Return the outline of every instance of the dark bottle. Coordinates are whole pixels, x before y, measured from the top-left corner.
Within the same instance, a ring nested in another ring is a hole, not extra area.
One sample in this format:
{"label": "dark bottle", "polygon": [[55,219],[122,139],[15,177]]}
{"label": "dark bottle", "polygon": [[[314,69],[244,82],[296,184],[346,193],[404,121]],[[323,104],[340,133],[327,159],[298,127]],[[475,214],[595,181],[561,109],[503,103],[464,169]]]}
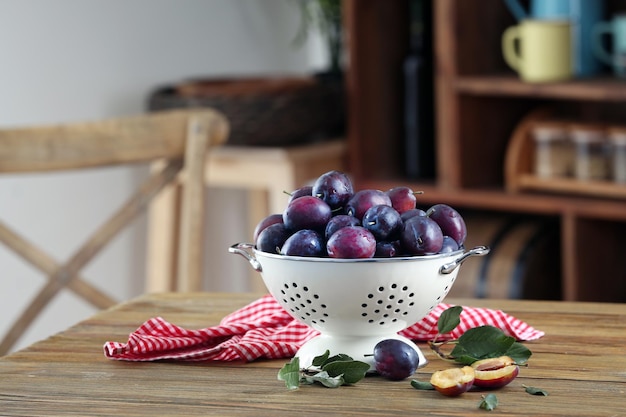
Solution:
{"label": "dark bottle", "polygon": [[435,151],[434,147],[435,125],[434,100],[433,57],[432,0],[409,0],[410,12],[410,50],[403,63],[404,79],[404,122],[405,144],[405,173],[408,178],[415,179],[430,179],[435,177]]}

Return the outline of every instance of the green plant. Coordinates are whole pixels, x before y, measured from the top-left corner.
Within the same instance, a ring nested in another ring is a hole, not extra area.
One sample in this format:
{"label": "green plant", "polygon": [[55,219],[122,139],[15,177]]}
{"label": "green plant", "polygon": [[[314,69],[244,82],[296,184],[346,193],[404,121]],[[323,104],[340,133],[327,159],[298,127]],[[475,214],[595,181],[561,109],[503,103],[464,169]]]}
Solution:
{"label": "green plant", "polygon": [[297,0],[301,11],[301,20],[299,28],[293,43],[299,46],[303,44],[311,30],[316,29],[323,36],[328,48],[330,64],[329,72],[341,72],[341,56],[342,52],[343,36],[341,16],[341,0]]}

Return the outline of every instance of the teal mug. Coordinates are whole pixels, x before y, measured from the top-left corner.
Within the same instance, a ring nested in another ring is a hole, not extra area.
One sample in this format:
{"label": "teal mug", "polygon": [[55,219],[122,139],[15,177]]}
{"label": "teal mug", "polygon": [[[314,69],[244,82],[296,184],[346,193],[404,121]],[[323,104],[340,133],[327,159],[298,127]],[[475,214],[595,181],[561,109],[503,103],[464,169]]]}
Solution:
{"label": "teal mug", "polygon": [[[593,37],[593,46],[594,52],[600,60],[611,66],[615,75],[619,77],[626,77],[626,13],[621,13],[613,16],[612,20],[598,23],[594,26]],[[608,36],[612,39],[610,52],[605,45],[604,38]]]}

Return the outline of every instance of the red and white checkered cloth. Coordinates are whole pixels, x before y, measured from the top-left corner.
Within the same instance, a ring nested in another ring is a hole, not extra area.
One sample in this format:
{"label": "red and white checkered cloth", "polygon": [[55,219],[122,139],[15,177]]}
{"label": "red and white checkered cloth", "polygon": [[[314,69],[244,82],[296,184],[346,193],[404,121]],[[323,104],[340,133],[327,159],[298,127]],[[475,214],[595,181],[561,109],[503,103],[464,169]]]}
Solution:
{"label": "red and white checkered cloth", "polygon": [[[153,318],[147,321],[131,334],[127,343],[107,342],[104,346],[105,356],[112,359],[133,361],[173,360],[198,361],[212,360],[227,361],[239,360],[250,361],[260,358],[288,358],[294,356],[301,345],[320,333],[316,330],[292,318],[274,299],[270,294],[259,299],[223,318],[220,325],[198,330],[188,330],[172,324],[160,317]],[[438,339],[456,339],[468,329],[482,325],[491,325],[499,328],[505,333],[521,341],[538,339],[545,333],[535,329],[524,322],[498,310],[470,307],[464,307],[461,316],[461,323],[451,332]],[[437,321],[440,314],[452,305],[443,303],[436,306],[424,319],[398,333],[415,341],[431,341],[437,333]]]}

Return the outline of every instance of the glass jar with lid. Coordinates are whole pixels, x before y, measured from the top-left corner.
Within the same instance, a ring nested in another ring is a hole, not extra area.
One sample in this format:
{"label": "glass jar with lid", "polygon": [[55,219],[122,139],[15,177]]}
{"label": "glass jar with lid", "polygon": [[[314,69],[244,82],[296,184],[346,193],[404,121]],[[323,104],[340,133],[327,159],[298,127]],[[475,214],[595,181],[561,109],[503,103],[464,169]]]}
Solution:
{"label": "glass jar with lid", "polygon": [[615,183],[626,184],[626,126],[616,126],[608,129],[608,136],[611,146],[611,166],[612,178]]}
{"label": "glass jar with lid", "polygon": [[590,180],[607,180],[610,176],[610,167],[609,148],[605,126],[594,124],[574,124],[570,126],[570,136],[575,145],[576,150],[575,165],[574,173],[577,179],[585,181]]}
{"label": "glass jar with lid", "polygon": [[573,165],[573,147],[568,135],[567,125],[564,121],[550,120],[540,121],[533,124],[531,134],[535,144],[535,152],[534,167],[535,175],[542,178],[564,177],[572,175]]}

